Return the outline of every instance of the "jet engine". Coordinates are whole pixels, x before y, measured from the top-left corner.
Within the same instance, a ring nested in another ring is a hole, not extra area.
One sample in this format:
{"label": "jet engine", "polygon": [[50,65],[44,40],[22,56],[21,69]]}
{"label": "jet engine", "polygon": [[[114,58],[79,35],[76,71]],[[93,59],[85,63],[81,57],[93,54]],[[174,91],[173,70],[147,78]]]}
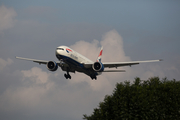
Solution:
{"label": "jet engine", "polygon": [[59,68],[58,67],[57,63],[53,61],[49,61],[47,64],[47,67],[49,71],[55,71]]}
{"label": "jet engine", "polygon": [[92,66],[93,70],[97,72],[101,72],[104,71],[104,67],[102,63],[100,62],[95,62]]}

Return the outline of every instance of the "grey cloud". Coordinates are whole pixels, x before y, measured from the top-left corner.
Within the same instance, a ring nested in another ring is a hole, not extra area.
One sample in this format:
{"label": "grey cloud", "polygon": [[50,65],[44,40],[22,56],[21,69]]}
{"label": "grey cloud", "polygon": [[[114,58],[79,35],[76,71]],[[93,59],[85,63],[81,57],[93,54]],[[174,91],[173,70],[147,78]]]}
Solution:
{"label": "grey cloud", "polygon": [[9,65],[11,65],[13,62],[13,60],[9,58],[6,60],[5,60],[1,58],[0,59],[0,72],[2,70]]}
{"label": "grey cloud", "polygon": [[14,19],[17,14],[14,10],[13,8],[8,8],[3,5],[1,5],[0,8],[0,33],[4,30],[5,30],[12,27],[14,24],[16,20]]}

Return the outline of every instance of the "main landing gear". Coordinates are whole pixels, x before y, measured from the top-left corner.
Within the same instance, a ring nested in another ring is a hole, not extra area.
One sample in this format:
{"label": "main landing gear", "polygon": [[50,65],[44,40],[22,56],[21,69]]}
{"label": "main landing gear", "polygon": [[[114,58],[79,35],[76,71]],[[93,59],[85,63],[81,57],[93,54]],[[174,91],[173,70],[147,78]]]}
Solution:
{"label": "main landing gear", "polygon": [[95,76],[90,76],[93,81],[93,79],[97,80],[97,77]]}
{"label": "main landing gear", "polygon": [[71,77],[69,73],[67,71],[67,74],[64,74],[64,76],[67,80],[68,78],[71,79]]}

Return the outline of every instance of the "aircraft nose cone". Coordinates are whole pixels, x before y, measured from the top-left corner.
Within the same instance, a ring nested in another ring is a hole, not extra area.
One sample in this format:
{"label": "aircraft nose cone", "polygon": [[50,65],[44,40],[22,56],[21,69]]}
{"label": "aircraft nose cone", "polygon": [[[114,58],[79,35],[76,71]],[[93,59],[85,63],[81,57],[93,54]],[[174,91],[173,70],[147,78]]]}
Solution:
{"label": "aircraft nose cone", "polygon": [[58,50],[57,51],[56,49],[55,54],[58,55]]}
{"label": "aircraft nose cone", "polygon": [[55,55],[56,53],[56,57],[59,59],[63,59],[62,58],[61,50],[56,50]]}

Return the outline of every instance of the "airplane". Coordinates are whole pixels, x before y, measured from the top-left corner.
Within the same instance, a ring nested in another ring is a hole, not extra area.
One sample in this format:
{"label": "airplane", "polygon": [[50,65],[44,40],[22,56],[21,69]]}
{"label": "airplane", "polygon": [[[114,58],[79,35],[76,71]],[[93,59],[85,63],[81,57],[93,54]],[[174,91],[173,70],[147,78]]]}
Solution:
{"label": "airplane", "polygon": [[[60,61],[54,62],[56,61],[50,61],[33,59],[18,57],[15,58],[25,60],[36,62],[34,63],[44,64],[46,65],[48,70],[51,71],[56,71],[58,68],[58,66],[61,67],[62,71],[66,71],[68,73],[63,76],[67,79],[71,79],[69,72],[75,73],[75,71],[84,73],[85,74],[91,77],[92,81],[94,79],[96,80],[98,75],[102,74],[102,72],[125,72],[125,70],[117,70],[117,67],[127,66],[136,65],[142,63],[151,62],[155,62],[162,61],[161,59],[157,60],[138,61],[122,62],[102,62],[101,60],[103,49],[103,47],[101,47],[101,49],[97,59],[96,62],[94,62],[77,52],[70,48],[66,46],[60,46],[56,48],[55,54],[57,58]],[[116,70],[110,70],[112,69],[105,70],[105,68],[116,68]]]}

